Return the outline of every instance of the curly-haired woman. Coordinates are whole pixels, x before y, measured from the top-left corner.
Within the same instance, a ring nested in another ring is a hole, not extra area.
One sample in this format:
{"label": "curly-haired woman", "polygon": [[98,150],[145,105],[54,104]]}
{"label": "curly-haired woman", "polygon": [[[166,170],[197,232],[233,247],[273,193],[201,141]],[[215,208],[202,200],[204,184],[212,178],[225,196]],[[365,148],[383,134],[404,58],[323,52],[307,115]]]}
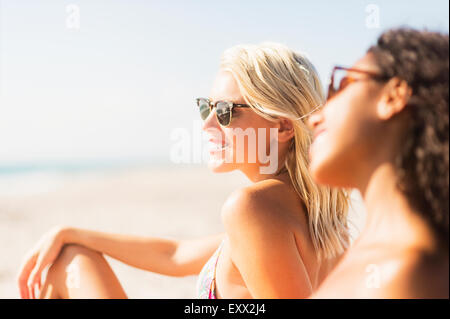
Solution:
{"label": "curly-haired woman", "polygon": [[328,101],[323,109],[310,117],[310,124],[314,129],[314,141],[311,148],[311,171],[316,181],[328,185],[358,188],[363,195],[368,213],[366,225],[360,236],[335,269],[325,280],[314,297],[368,298],[448,298],[449,294],[449,117],[449,36],[438,33],[405,29],[395,29],[383,33],[375,46],[371,47],[365,55],[350,68],[336,67],[333,72]]}

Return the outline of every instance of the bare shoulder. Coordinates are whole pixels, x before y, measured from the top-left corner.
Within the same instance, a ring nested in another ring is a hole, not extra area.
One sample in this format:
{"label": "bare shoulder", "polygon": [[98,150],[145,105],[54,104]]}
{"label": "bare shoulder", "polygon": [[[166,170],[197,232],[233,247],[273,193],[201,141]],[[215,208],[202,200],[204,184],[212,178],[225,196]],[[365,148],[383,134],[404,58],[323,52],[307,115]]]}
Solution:
{"label": "bare shoulder", "polygon": [[400,254],[392,254],[371,258],[357,254],[360,258],[349,255],[341,262],[325,281],[313,297],[318,298],[386,298],[390,299],[407,298],[448,298],[449,293],[448,278],[449,273],[448,262],[448,257],[426,253],[422,251],[411,251]]}
{"label": "bare shoulder", "polygon": [[392,276],[386,280],[382,293],[390,298],[449,298],[449,268],[448,253],[444,254],[432,253],[424,251],[409,252],[408,256],[401,261]]}
{"label": "bare shoulder", "polygon": [[244,225],[248,223],[263,225],[265,224],[274,225],[278,225],[290,222],[294,211],[298,214],[298,211],[303,209],[299,202],[298,197],[293,189],[284,183],[278,180],[270,179],[241,188],[231,194],[222,207],[222,218],[225,226],[233,227],[237,224]]}
{"label": "bare shoulder", "polygon": [[282,182],[275,180],[266,180],[235,191],[228,199],[222,209],[222,217],[227,235],[227,240],[223,250],[224,256],[228,256],[233,269],[237,270],[240,279],[247,288],[252,296],[258,298],[290,298],[294,297],[303,298],[311,293],[311,284],[305,264],[305,258],[297,244],[296,237],[296,229],[298,224],[293,216],[298,213],[301,205],[297,203],[298,197],[291,193],[289,187]]}

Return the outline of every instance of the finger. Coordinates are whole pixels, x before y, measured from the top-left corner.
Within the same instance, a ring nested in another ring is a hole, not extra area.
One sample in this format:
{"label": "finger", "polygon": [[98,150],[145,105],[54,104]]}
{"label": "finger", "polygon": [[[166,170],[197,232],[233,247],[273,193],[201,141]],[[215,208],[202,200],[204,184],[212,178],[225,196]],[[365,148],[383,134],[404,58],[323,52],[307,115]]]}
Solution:
{"label": "finger", "polygon": [[38,299],[40,294],[39,293],[38,283],[37,282],[34,286],[33,284],[34,298],[34,299]]}
{"label": "finger", "polygon": [[38,257],[38,261],[36,264],[29,277],[29,281],[32,287],[33,291],[34,295],[36,287],[39,291],[41,287],[41,285],[42,273],[45,267],[44,263],[40,262],[39,261],[40,257],[39,259]]}
{"label": "finger", "polygon": [[30,288],[30,297],[31,299],[35,299],[34,290],[33,285],[31,285]]}
{"label": "finger", "polygon": [[29,276],[32,270],[35,266],[36,261],[37,259],[37,255],[31,255],[31,257],[27,258],[24,263],[19,273],[18,278],[19,289],[21,294],[21,298],[29,298],[27,283],[28,283]]}
{"label": "finger", "polygon": [[35,283],[31,283],[28,285],[29,297],[31,299],[36,299],[36,288],[37,284]]}
{"label": "finger", "polygon": [[20,297],[23,299],[28,299],[29,295],[28,297],[27,287],[26,284],[21,284],[23,285],[20,285],[19,289],[20,293]]}
{"label": "finger", "polygon": [[20,278],[19,276],[18,283],[19,287],[20,295],[22,299],[28,299],[27,281],[29,279],[25,276],[21,276]]}
{"label": "finger", "polygon": [[29,289],[27,290],[31,292],[31,298],[35,298],[36,294],[35,290],[37,285],[38,289],[40,289],[41,285],[41,281],[42,273],[44,269],[48,263],[47,253],[44,251],[45,252],[40,252],[40,253],[37,257],[37,261],[36,261],[34,266],[28,276],[28,280],[27,284]]}
{"label": "finger", "polygon": [[29,290],[31,293],[31,298],[34,299],[35,299],[35,290],[36,286],[40,280],[40,274],[41,274],[39,265],[36,265],[36,266],[31,273],[29,279],[28,284]]}
{"label": "finger", "polygon": [[41,275],[38,277],[37,286],[38,291],[42,290],[41,289],[42,283],[41,285],[42,274],[41,272]]}
{"label": "finger", "polygon": [[31,285],[27,285],[28,295],[28,299],[34,299],[33,292],[31,288]]}
{"label": "finger", "polygon": [[31,287],[31,289],[32,299],[36,299],[36,284],[33,284]]}
{"label": "finger", "polygon": [[28,297],[28,292],[26,282],[23,284],[19,284],[20,297],[23,299],[28,299],[29,295]]}

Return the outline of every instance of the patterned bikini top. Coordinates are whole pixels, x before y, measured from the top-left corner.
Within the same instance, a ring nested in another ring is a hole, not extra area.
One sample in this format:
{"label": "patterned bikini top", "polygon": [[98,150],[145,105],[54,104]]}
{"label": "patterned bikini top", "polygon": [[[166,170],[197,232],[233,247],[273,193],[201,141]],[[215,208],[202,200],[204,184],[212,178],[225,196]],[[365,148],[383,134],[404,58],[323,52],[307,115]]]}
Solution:
{"label": "patterned bikini top", "polygon": [[222,241],[218,248],[201,270],[197,283],[197,299],[216,299],[215,283],[217,263],[223,246],[225,241]]}

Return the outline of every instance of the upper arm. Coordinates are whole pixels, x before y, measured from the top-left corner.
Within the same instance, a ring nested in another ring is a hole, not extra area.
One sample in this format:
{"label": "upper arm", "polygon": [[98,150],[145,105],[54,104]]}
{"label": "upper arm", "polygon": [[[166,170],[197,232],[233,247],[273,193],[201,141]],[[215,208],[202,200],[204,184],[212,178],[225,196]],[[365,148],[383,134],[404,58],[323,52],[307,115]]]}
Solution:
{"label": "upper arm", "polygon": [[205,237],[199,239],[185,240],[180,241],[174,254],[172,259],[181,271],[179,273],[180,276],[193,275],[199,274],[201,270],[211,256],[218,247],[220,243],[224,238],[226,234],[222,233],[222,234]]}
{"label": "upper arm", "polygon": [[230,243],[232,261],[238,269],[247,287],[254,298],[304,298],[310,295],[312,289],[306,269],[298,250],[294,235],[285,219],[280,213],[283,206],[275,200],[267,199],[264,193],[254,192],[244,189],[233,194],[223,208],[222,216]]}

